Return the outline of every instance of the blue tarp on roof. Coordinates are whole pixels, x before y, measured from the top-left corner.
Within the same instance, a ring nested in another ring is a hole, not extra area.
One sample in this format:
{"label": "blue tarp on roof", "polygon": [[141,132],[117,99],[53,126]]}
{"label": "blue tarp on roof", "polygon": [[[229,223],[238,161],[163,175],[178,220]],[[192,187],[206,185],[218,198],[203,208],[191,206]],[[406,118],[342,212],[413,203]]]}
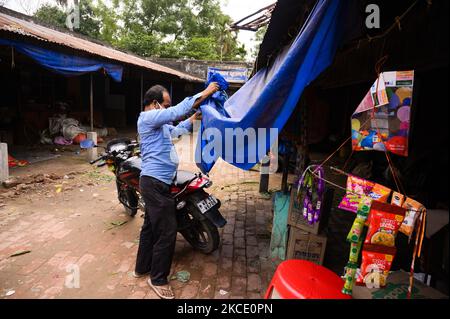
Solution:
{"label": "blue tarp on roof", "polygon": [[28,56],[41,65],[58,73],[67,76],[75,76],[104,69],[107,74],[114,80],[117,82],[121,82],[122,78],[123,66],[103,62],[88,58],[65,54],[43,48],[33,45],[18,41],[4,39],[0,39],[0,45],[5,45],[14,47],[19,52]]}
{"label": "blue tarp on roof", "polygon": [[[248,170],[261,161],[278,137],[276,134],[269,134],[271,129],[281,130],[294,110],[306,86],[310,84],[315,78],[331,64],[338,47],[342,42],[344,26],[346,22],[347,5],[351,1],[343,0],[319,0],[310,15],[299,34],[290,47],[281,52],[271,67],[262,69],[228,100],[224,104],[226,113],[219,112],[213,99],[209,99],[207,103],[201,106],[203,117],[196,150],[196,164],[205,173],[210,171],[219,157],[239,168]],[[232,146],[226,131],[254,129],[257,137],[243,140],[234,138]],[[249,150],[256,150],[256,156],[249,156]],[[229,153],[230,148],[235,150]],[[220,147],[210,147],[215,145]]]}

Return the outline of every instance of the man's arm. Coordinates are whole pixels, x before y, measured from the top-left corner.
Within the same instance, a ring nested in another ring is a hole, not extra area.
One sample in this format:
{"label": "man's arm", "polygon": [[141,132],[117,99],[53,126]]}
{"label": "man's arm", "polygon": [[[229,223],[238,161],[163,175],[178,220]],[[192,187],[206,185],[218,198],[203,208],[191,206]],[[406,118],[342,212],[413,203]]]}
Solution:
{"label": "man's arm", "polygon": [[203,91],[194,96],[190,98],[187,98],[177,105],[166,109],[154,110],[149,112],[145,112],[141,113],[143,124],[148,125],[152,127],[160,127],[165,124],[171,123],[180,119],[188,113],[192,109],[198,109],[202,102],[204,101],[217,91],[219,88],[217,83],[213,82]]}
{"label": "man's arm", "polygon": [[165,109],[154,110],[146,112],[142,112],[140,119],[145,126],[156,128],[160,127],[165,124],[171,123],[180,119],[191,110],[195,100],[201,98],[201,92],[193,97],[187,98],[177,105],[176,106]]}
{"label": "man's arm", "polygon": [[198,109],[201,104],[208,98],[220,89],[218,84],[217,82],[213,82],[208,85],[208,86],[202,93],[201,91],[201,96],[196,100],[192,107],[194,109]]}
{"label": "man's arm", "polygon": [[176,126],[169,125],[170,134],[172,138],[178,138],[183,135],[186,135],[192,132],[194,120],[199,120],[201,119],[201,115],[200,113],[196,113],[186,120],[182,122],[181,122]]}

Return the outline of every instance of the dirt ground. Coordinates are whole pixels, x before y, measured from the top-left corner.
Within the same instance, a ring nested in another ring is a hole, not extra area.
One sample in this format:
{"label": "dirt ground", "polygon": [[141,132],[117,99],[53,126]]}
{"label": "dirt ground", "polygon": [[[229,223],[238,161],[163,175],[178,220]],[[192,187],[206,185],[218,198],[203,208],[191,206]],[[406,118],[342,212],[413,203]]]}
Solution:
{"label": "dirt ground", "polygon": [[[73,146],[60,153],[61,157],[10,170],[10,174],[19,178],[24,183],[9,189],[0,188],[0,298],[158,298],[147,285],[146,278],[136,279],[131,275],[134,268],[140,228],[143,221],[140,211],[135,218],[128,217],[117,200],[113,175],[105,168],[98,169],[87,164],[85,153]],[[220,160],[209,175],[215,184],[208,190],[222,201],[221,212],[229,223],[220,231],[221,244],[218,250],[207,256],[193,250],[189,244],[179,235],[171,274],[187,270],[191,275],[187,282],[182,282],[174,277],[171,281],[177,298],[261,298],[264,294],[274,268],[268,257],[272,214],[272,203],[270,196],[258,193],[259,172],[255,171],[242,171]],[[194,164],[179,150],[181,161],[180,168],[197,171]],[[280,189],[281,175],[271,175],[269,189]]]}

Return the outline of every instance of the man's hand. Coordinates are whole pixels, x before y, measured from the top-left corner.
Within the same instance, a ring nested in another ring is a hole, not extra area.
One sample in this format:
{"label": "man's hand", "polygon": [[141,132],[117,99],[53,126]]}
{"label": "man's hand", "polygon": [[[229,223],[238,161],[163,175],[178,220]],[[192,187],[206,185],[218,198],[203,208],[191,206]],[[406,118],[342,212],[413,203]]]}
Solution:
{"label": "man's hand", "polygon": [[197,112],[189,118],[190,122],[193,123],[195,122],[193,121],[201,120],[202,118],[202,113],[199,111]]}
{"label": "man's hand", "polygon": [[205,90],[204,92],[209,96],[217,92],[220,88],[218,83],[216,82],[211,82]]}
{"label": "man's hand", "polygon": [[206,89],[202,92],[201,97],[197,99],[193,106],[194,109],[197,109],[203,102],[204,101],[216,92],[219,91],[220,88],[217,82],[211,82]]}

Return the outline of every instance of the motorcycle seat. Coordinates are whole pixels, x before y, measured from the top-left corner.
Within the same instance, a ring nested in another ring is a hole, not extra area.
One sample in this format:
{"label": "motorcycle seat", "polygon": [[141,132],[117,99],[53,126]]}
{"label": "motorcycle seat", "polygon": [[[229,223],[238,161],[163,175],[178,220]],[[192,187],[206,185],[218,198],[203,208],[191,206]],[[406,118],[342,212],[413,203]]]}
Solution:
{"label": "motorcycle seat", "polygon": [[186,171],[178,171],[174,181],[174,183],[176,186],[183,187],[189,182],[197,176],[194,173]]}
{"label": "motorcycle seat", "polygon": [[122,164],[124,169],[131,170],[141,170],[142,163],[142,159],[139,157],[136,156],[132,157],[127,160]]}

